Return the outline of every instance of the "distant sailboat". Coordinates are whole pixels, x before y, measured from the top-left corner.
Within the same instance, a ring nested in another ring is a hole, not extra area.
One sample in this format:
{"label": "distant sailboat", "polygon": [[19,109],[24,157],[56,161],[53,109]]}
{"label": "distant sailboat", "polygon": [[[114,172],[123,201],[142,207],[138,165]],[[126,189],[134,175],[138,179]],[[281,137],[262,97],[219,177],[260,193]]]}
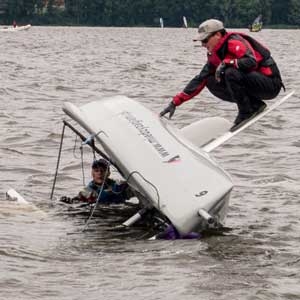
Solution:
{"label": "distant sailboat", "polygon": [[159,18],[161,28],[164,28],[164,24],[163,19],[161,16],[160,19]]}
{"label": "distant sailboat", "polygon": [[262,15],[260,14],[253,22],[253,23],[249,25],[249,30],[252,32],[257,32],[262,30],[262,26],[263,24],[262,19]]}
{"label": "distant sailboat", "polygon": [[30,24],[26,24],[28,25],[20,26],[1,26],[0,28],[0,32],[11,32],[22,31],[27,30],[32,27],[31,26]]}
{"label": "distant sailboat", "polygon": [[187,20],[185,16],[183,16],[183,25],[186,29],[188,27]]}

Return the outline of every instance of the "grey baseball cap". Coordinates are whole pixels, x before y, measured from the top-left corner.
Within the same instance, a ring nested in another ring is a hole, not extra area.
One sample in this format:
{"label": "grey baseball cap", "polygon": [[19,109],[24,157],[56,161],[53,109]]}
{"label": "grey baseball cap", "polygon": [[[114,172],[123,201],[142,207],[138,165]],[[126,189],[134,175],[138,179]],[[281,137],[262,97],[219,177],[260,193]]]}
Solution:
{"label": "grey baseball cap", "polygon": [[195,41],[202,41],[204,40],[212,34],[225,28],[222,22],[218,20],[214,19],[209,19],[200,24],[198,30],[198,35],[192,40]]}

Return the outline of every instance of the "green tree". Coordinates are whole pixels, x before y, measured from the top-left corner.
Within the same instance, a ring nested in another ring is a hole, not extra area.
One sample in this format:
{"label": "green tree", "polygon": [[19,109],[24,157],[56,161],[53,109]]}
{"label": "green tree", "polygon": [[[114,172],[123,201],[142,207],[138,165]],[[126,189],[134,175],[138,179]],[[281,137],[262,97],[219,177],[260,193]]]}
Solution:
{"label": "green tree", "polygon": [[188,1],[176,0],[65,0],[65,5],[66,9],[64,13],[59,10],[55,9],[53,0],[48,0],[48,12],[45,16],[43,13],[43,0],[9,0],[7,3],[6,15],[1,19],[12,21],[13,19],[27,21],[34,19],[40,24],[61,24],[68,23],[82,25],[123,26],[159,26],[159,18],[162,17],[166,26],[182,27],[182,16],[187,16],[189,25],[197,26],[206,19],[211,18],[216,18],[221,20],[225,23],[226,27],[245,27],[249,25],[257,15],[262,14],[264,24],[285,24],[300,25],[300,0],[225,0],[221,1],[217,0],[192,0]]}
{"label": "green tree", "polygon": [[44,4],[43,0],[36,0],[35,6],[36,8],[36,13],[40,15],[43,13]]}
{"label": "green tree", "polygon": [[55,11],[56,13],[54,6],[54,0],[48,0],[47,7],[47,13],[50,17],[51,16],[55,15]]}
{"label": "green tree", "polygon": [[294,25],[300,25],[300,1],[298,0],[289,0],[288,18],[288,20],[289,24]]}
{"label": "green tree", "polygon": [[287,24],[288,22],[288,16],[289,4],[285,1],[273,1],[271,9],[272,14],[271,17],[270,23],[273,24]]}
{"label": "green tree", "polygon": [[34,14],[35,10],[35,6],[37,1],[35,0],[23,0],[23,16],[27,16],[31,17]]}
{"label": "green tree", "polygon": [[20,16],[22,16],[23,10],[23,0],[11,0],[8,2],[7,13],[8,17],[12,20],[13,19],[19,19]]}

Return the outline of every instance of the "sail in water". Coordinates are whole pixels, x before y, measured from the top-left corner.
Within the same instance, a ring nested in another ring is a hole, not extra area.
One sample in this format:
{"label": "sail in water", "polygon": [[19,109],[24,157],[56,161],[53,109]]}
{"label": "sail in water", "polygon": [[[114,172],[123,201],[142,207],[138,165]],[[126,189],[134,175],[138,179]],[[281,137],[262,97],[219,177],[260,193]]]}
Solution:
{"label": "sail in water", "polygon": [[253,22],[253,23],[249,25],[249,30],[252,32],[257,32],[261,30],[262,30],[262,26],[263,24],[262,19],[262,15],[260,14]]}
{"label": "sail in water", "polygon": [[163,19],[161,16],[160,19],[159,18],[161,28],[164,28],[164,24]]}
{"label": "sail in water", "polygon": [[187,28],[188,27],[187,20],[185,16],[183,16],[183,27]]}

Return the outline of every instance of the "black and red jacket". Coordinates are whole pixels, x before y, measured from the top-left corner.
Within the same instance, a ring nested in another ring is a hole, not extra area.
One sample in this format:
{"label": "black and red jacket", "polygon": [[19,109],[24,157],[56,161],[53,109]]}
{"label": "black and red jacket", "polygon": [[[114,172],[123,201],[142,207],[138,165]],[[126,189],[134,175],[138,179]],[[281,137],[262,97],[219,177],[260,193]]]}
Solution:
{"label": "black and red jacket", "polygon": [[236,68],[245,73],[254,71],[259,72],[267,76],[281,77],[275,62],[271,56],[270,52],[267,48],[251,37],[242,33],[230,32],[225,34],[214,48],[212,52],[207,54],[207,62],[202,69],[200,73],[191,80],[182,92],[176,95],[173,99],[173,103],[177,106],[199,94],[206,85],[208,77],[214,74],[217,68],[221,62],[224,62],[232,67]]}

